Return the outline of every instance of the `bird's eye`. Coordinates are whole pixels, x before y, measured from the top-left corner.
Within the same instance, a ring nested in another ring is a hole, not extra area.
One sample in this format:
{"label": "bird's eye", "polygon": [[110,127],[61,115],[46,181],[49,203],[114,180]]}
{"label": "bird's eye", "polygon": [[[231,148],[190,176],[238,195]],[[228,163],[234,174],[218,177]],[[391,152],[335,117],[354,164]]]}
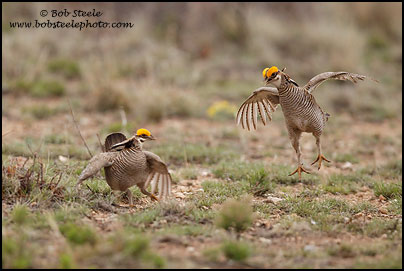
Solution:
{"label": "bird's eye", "polygon": [[143,137],[144,137],[148,136],[145,134],[140,135]]}

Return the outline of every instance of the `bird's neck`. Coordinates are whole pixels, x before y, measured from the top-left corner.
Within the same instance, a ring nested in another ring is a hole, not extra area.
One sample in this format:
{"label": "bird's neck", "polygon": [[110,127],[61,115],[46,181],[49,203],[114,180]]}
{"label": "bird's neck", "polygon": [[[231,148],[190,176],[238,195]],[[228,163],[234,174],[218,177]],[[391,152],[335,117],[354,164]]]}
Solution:
{"label": "bird's neck", "polygon": [[282,74],[281,77],[281,83],[279,87],[278,86],[278,91],[280,95],[284,94],[290,91],[290,90],[293,85],[287,78],[285,74]]}
{"label": "bird's neck", "polygon": [[281,78],[281,82],[279,88],[278,86],[278,91],[280,96],[284,96],[289,93],[299,88],[298,84],[292,79],[291,80],[290,76],[284,73],[282,73]]}

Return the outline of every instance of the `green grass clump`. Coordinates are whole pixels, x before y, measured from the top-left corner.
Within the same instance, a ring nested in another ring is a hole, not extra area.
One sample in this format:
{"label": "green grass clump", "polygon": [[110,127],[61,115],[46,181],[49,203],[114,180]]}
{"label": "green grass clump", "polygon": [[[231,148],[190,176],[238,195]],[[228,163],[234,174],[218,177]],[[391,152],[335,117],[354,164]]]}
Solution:
{"label": "green grass clump", "polygon": [[132,236],[130,239],[126,240],[125,244],[125,248],[126,252],[135,257],[137,257],[141,255],[146,251],[149,249],[149,239],[139,235],[135,235],[137,236]]}
{"label": "green grass clump", "polygon": [[401,159],[399,160],[394,160],[389,162],[383,166],[379,168],[379,173],[382,177],[394,179],[398,179],[402,178],[402,161]]}
{"label": "green grass clump", "polygon": [[358,188],[357,180],[351,176],[349,176],[338,174],[332,174],[327,181],[326,185],[323,187],[324,191],[329,192],[333,194],[347,194],[356,193]]}
{"label": "green grass clump", "polygon": [[57,144],[70,144],[72,143],[70,139],[70,138],[65,135],[61,134],[49,134],[44,137],[44,143]]}
{"label": "green grass clump", "polygon": [[86,225],[78,225],[72,222],[68,222],[59,226],[59,228],[61,232],[66,238],[70,243],[77,245],[82,245],[88,243],[92,245],[96,244],[96,235],[93,229]]}
{"label": "green grass clump", "polygon": [[402,215],[402,197],[399,197],[390,201],[390,206],[389,204],[388,210],[393,213],[398,215]]}
{"label": "green grass clump", "polygon": [[102,130],[105,131],[107,133],[121,132],[126,133],[124,132],[129,132],[133,131],[134,127],[133,123],[128,123],[125,125],[122,124],[122,122],[114,122],[110,124],[105,128]]}
{"label": "green grass clump", "polygon": [[331,256],[346,258],[352,258],[356,256],[356,253],[354,249],[351,245],[345,244],[341,244],[341,245],[334,247],[330,247],[328,250],[328,254]]}
{"label": "green grass clump", "polygon": [[136,104],[136,102],[127,92],[111,87],[104,86],[96,90],[93,94],[95,106],[96,109],[101,112],[112,110],[117,110],[123,108],[127,112],[131,112],[132,104]]}
{"label": "green grass clump", "polygon": [[18,225],[22,225],[27,224],[30,220],[30,214],[27,207],[24,205],[16,205],[13,210],[12,213],[12,220]]}
{"label": "green grass clump", "polygon": [[248,181],[254,184],[261,178],[266,179],[268,174],[263,164],[261,163],[254,163],[239,161],[226,161],[218,164],[212,171],[215,177],[222,179],[236,181]]}
{"label": "green grass clump", "polygon": [[354,264],[353,268],[358,269],[402,269],[402,251],[401,247],[397,250],[390,254],[382,255],[385,257],[381,258],[372,258],[365,260],[359,260]]}
{"label": "green grass clump", "polygon": [[210,228],[203,225],[196,224],[194,225],[180,225],[176,224],[178,225],[171,225],[165,228],[164,228],[159,232],[168,233],[172,233],[179,236],[201,236],[209,234],[212,230]]}
{"label": "green grass clump", "polygon": [[359,159],[352,154],[350,153],[346,153],[344,154],[336,154],[338,155],[334,158],[335,162],[342,162],[340,163],[348,162],[352,162],[350,163],[355,164],[359,163]]}
{"label": "green grass clump", "polygon": [[344,217],[348,217],[352,214],[356,212],[356,209],[350,205],[345,201],[332,198],[326,199],[320,201],[307,199],[299,197],[288,197],[284,200],[278,203],[278,207],[286,213],[295,214],[303,218],[306,218],[307,222],[310,222],[312,228],[318,230],[326,232],[334,233],[343,228],[344,226]]}
{"label": "green grass clump", "polygon": [[160,215],[160,210],[156,208],[150,208],[140,212],[135,213],[137,214],[123,215],[122,217],[125,223],[125,224],[129,225],[138,226],[144,224],[142,225],[147,225],[151,223],[157,219]]}
{"label": "green grass clump", "polygon": [[213,204],[218,203],[223,203],[226,199],[230,198],[237,197],[247,192],[248,187],[246,183],[241,183],[221,181],[212,181],[208,180],[203,182],[202,186],[204,193],[196,196],[193,200],[195,201],[197,207],[205,206],[209,207]]}
{"label": "green grass clump", "polygon": [[251,193],[255,196],[262,196],[266,194],[267,193],[274,193],[275,191],[276,184],[275,183],[270,181],[269,175],[267,171],[263,168],[259,169],[249,176],[248,181],[250,185],[250,193]]}
{"label": "green grass clump", "polygon": [[51,60],[48,64],[48,70],[55,73],[61,74],[68,79],[79,78],[81,74],[81,71],[79,66],[77,62],[71,60],[65,59],[53,59],[55,60]]}
{"label": "green grass clump", "polygon": [[242,262],[246,260],[251,254],[251,249],[249,245],[245,243],[241,242],[233,241],[225,241],[222,246],[221,248],[223,252],[227,259],[230,259],[236,261]]}
{"label": "green grass clump", "polygon": [[385,198],[390,199],[401,198],[402,196],[402,186],[401,184],[391,183],[385,183],[381,181],[374,184],[373,188],[375,196],[379,197],[377,196],[383,195]]}
{"label": "green grass clump", "polygon": [[72,255],[68,253],[62,253],[59,257],[59,267],[62,269],[74,269],[76,268],[76,264],[75,263]]}
{"label": "green grass clump", "polygon": [[33,84],[33,83],[23,79],[18,79],[12,84],[11,88],[13,92],[20,94],[24,94],[29,93],[31,88],[32,88]]}
{"label": "green grass clump", "polygon": [[23,236],[16,237],[18,238],[6,237],[3,233],[2,238],[2,268],[24,269],[32,267],[32,258],[31,251],[26,247],[27,245],[22,237]]}
{"label": "green grass clump", "polygon": [[397,220],[399,219],[392,219],[388,220],[377,218],[375,218],[365,225],[364,230],[363,230],[366,235],[370,237],[379,237],[383,235],[384,234],[388,234],[386,235],[390,236],[396,232],[394,231],[400,231],[401,233],[402,228],[402,224]]}
{"label": "green grass clump", "polygon": [[198,172],[197,168],[192,167],[189,167],[182,169],[181,172],[182,179],[195,180],[196,180],[198,176]]}
{"label": "green grass clump", "polygon": [[64,95],[65,93],[65,87],[59,81],[51,80],[48,81],[43,80],[35,82],[30,90],[30,94],[35,97],[43,98],[46,97],[59,97]]}
{"label": "green grass clump", "polygon": [[222,228],[228,231],[230,230],[234,230],[238,233],[244,231],[251,226],[253,221],[255,218],[251,204],[250,199],[244,198],[245,199],[238,200],[234,199],[230,199],[226,200],[217,216],[216,223],[217,227]]}
{"label": "green grass clump", "polygon": [[28,114],[32,116],[36,119],[40,120],[42,119],[46,119],[52,117],[57,111],[57,110],[48,106],[44,104],[45,105],[34,105],[26,107],[23,107],[22,110],[23,112]]}
{"label": "green grass clump", "polygon": [[165,268],[165,260],[160,256],[152,252],[150,248],[150,241],[148,237],[143,236],[139,234],[131,234],[130,236],[125,238],[124,245],[124,252],[131,257],[141,260],[143,266],[146,262],[146,264],[150,264],[152,268]]}

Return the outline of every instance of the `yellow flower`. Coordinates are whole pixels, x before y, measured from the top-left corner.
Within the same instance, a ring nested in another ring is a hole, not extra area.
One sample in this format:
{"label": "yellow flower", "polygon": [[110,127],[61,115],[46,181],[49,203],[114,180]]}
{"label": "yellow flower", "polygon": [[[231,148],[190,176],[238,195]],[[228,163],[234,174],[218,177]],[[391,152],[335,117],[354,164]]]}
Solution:
{"label": "yellow flower", "polygon": [[214,118],[220,115],[226,118],[234,117],[236,110],[237,109],[235,105],[229,103],[228,101],[223,100],[221,101],[216,102],[210,106],[207,110],[207,115],[212,118]]}

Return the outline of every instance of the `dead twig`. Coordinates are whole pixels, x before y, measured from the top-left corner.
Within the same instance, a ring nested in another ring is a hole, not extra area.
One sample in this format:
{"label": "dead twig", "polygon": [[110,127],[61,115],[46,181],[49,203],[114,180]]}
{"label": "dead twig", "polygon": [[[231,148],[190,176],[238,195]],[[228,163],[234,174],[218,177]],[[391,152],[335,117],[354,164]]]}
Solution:
{"label": "dead twig", "polygon": [[94,194],[96,195],[97,193],[93,191],[89,185],[87,184],[86,183],[87,188]]}
{"label": "dead twig", "polygon": [[70,101],[70,99],[68,99],[68,103],[70,108],[71,116],[72,114],[73,121],[80,136],[91,157],[93,157],[93,156],[82,135],[79,128],[74,116],[74,115]]}
{"label": "dead twig", "polygon": [[95,135],[97,135],[98,141],[102,152],[106,151],[105,150],[103,144],[102,144],[98,133]]}
{"label": "dead twig", "polygon": [[2,137],[12,132],[12,130],[10,130],[8,131],[3,134],[2,133]]}

